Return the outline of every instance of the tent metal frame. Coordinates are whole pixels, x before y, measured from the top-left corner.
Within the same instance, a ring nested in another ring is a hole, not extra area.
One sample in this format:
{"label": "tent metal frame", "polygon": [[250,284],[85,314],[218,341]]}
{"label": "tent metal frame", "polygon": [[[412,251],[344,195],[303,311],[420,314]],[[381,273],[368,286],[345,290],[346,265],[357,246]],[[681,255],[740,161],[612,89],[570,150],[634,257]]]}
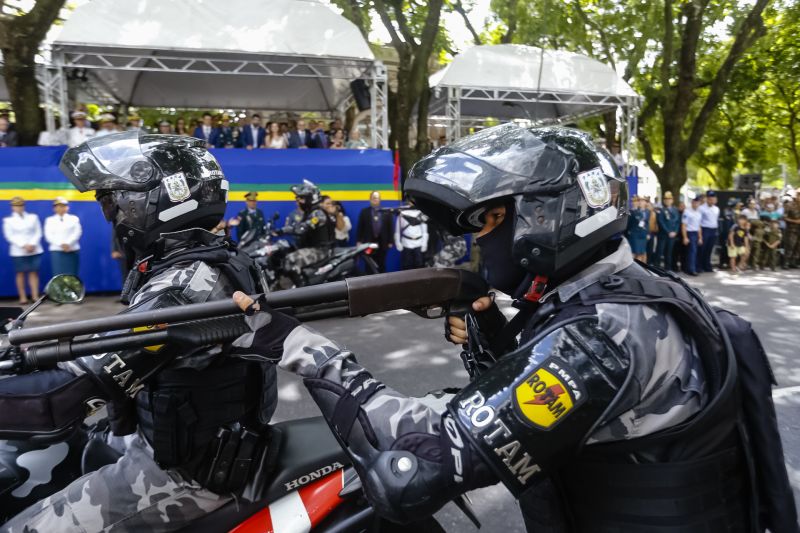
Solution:
{"label": "tent metal frame", "polygon": [[[534,116],[530,117],[534,125],[545,125],[562,124],[601,114],[616,108],[621,114],[620,127],[621,133],[620,151],[625,156],[625,175],[629,170],[629,161],[635,158],[635,138],[638,127],[638,113],[642,98],[638,96],[579,93],[509,89],[441,85],[433,89],[439,97],[441,91],[446,91],[446,96],[443,100],[443,110],[441,105],[431,111],[432,119],[436,112],[444,112],[445,129],[448,142],[453,142],[461,137],[465,121],[472,123],[484,120],[479,117],[469,117],[462,115],[462,101],[497,101],[514,103],[516,108],[527,104],[546,104],[591,106],[597,109],[568,114],[553,119],[538,119]],[[497,118],[514,119],[524,118],[517,116],[505,116]]]}
{"label": "tent metal frame", "polygon": [[[369,81],[372,106],[371,115],[371,146],[378,148],[388,148],[388,80],[386,68],[381,61],[363,60],[333,57],[329,58],[302,57],[294,58],[281,57],[273,59],[262,54],[233,54],[229,52],[211,52],[206,56],[184,52],[163,53],[139,52],[118,49],[101,51],[67,45],[54,45],[51,62],[46,68],[42,86],[45,105],[47,128],[51,133],[55,131],[55,112],[59,113],[62,118],[62,128],[68,124],[68,88],[66,80],[66,72],[71,69],[80,68],[88,71],[111,70],[169,73],[285,77],[320,79],[363,79]],[[128,105],[106,87],[98,87],[96,83],[86,86],[99,101]],[[336,110],[346,102],[335,102],[330,111]],[[353,71],[359,71],[354,77]]]}

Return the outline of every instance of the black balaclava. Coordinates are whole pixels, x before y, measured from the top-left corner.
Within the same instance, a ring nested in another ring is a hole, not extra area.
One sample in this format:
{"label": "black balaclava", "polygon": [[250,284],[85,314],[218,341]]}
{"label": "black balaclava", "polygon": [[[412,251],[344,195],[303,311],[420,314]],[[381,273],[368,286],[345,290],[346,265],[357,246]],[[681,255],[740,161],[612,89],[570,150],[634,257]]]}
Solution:
{"label": "black balaclava", "polygon": [[481,273],[491,286],[511,296],[515,296],[520,286],[528,276],[528,272],[513,261],[512,254],[514,235],[514,214],[513,207],[509,206],[506,211],[506,215],[502,223],[487,234],[476,239],[476,243],[480,246],[483,269]]}

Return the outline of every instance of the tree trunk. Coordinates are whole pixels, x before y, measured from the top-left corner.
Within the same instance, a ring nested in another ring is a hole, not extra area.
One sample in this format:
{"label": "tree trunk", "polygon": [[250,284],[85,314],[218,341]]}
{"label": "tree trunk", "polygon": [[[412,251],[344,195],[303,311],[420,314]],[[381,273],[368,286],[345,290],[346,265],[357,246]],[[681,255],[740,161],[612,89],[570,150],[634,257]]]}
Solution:
{"label": "tree trunk", "polygon": [[3,74],[8,90],[12,106],[16,116],[16,122],[15,126],[19,137],[19,145],[24,146],[36,145],[39,133],[44,129],[44,118],[40,104],[34,57],[38,44],[33,47],[23,45],[15,48],[6,48],[2,50],[4,59]]}
{"label": "tree trunk", "polygon": [[614,144],[616,144],[616,130],[617,126],[616,113],[616,109],[603,114],[604,133],[607,150],[611,151]]}
{"label": "tree trunk", "polygon": [[430,145],[428,131],[428,117],[430,94],[430,90],[427,78],[423,78],[422,85],[419,89],[419,95],[417,110],[417,140],[415,154],[417,160],[430,152]]}

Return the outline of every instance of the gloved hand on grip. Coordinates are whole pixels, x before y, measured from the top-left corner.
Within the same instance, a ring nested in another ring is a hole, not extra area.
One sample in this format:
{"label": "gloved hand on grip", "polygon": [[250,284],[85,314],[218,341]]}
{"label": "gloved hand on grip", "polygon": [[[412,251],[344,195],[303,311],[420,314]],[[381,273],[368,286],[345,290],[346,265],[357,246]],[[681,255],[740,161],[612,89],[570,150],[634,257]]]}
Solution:
{"label": "gloved hand on grip", "polygon": [[245,313],[245,321],[252,331],[236,339],[232,344],[230,354],[247,359],[276,362],[280,361],[284,350],[284,342],[291,332],[301,324],[296,318],[275,311],[269,308],[263,295],[256,301],[240,291],[236,291],[233,296],[233,300]]}
{"label": "gloved hand on grip", "polygon": [[[473,313],[478,326],[481,343],[487,349],[491,346],[497,335],[508,322],[494,300],[494,293],[488,296],[482,297],[474,301],[472,305]],[[466,345],[469,341],[465,317],[460,315],[448,315],[445,324],[445,338],[450,342],[460,345]],[[502,347],[504,352],[517,346]]]}

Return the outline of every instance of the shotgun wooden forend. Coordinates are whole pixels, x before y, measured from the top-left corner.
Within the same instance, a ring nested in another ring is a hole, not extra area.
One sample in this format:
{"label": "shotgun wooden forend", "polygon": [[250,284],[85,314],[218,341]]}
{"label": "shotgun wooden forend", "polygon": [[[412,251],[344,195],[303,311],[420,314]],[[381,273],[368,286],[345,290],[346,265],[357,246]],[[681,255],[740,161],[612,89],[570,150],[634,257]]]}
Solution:
{"label": "shotgun wooden forend", "polygon": [[478,275],[472,272],[455,268],[426,268],[381,274],[347,279],[348,298],[351,317],[399,309],[418,309],[439,306],[449,309],[455,306],[467,308],[476,299],[487,294],[489,288],[487,283]]}

